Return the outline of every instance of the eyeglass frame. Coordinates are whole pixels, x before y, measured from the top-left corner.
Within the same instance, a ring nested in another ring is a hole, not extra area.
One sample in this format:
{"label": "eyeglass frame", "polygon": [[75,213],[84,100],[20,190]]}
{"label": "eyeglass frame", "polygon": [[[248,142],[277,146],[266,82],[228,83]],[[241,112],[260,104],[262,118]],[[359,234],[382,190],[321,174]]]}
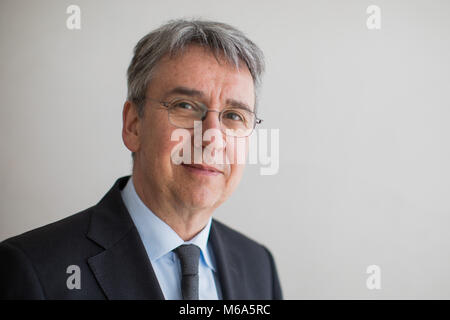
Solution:
{"label": "eyeglass frame", "polygon": [[[170,115],[170,108],[173,102],[181,99],[185,99],[198,105],[202,108],[203,114],[201,119],[202,123],[206,118],[208,112],[215,112],[219,113],[218,118],[221,126],[221,130],[227,135],[225,130],[222,129],[222,123],[221,116],[223,112],[229,109],[224,109],[220,111],[216,110],[212,110],[208,108],[205,104],[198,101],[187,98],[175,98],[170,101],[161,101],[161,100],[148,97],[145,97],[140,100],[146,101],[147,100],[157,102],[163,106],[168,112],[168,121],[174,126],[178,128],[187,129],[192,129],[195,127],[189,128],[181,127],[176,125],[171,122]],[[252,128],[248,135],[244,136],[231,136],[234,137],[243,138],[248,137],[252,134],[257,124],[261,124],[263,121],[263,119],[258,118],[255,112],[247,109],[241,108],[242,109],[253,114],[255,118],[255,120]]]}

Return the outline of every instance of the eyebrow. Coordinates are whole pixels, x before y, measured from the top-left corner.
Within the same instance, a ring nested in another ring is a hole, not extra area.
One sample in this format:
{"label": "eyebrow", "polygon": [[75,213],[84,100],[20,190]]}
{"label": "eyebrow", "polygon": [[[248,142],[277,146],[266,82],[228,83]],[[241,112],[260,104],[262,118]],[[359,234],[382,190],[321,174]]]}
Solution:
{"label": "eyebrow", "polygon": [[174,94],[178,94],[185,95],[193,97],[198,97],[200,98],[204,96],[204,93],[201,91],[185,87],[176,87],[166,93],[165,97],[167,97]]}
{"label": "eyebrow", "polygon": [[[167,97],[176,94],[186,95],[187,96],[201,98],[205,96],[205,94],[201,91],[186,87],[180,86],[172,89],[164,96]],[[242,109],[244,109],[251,112],[254,112],[248,105],[244,103],[234,99],[227,99],[226,102],[227,105]]]}
{"label": "eyebrow", "polygon": [[253,113],[254,111],[249,108],[248,105],[242,102],[232,99],[227,99],[226,102],[226,104],[234,107],[237,108],[243,109]]}

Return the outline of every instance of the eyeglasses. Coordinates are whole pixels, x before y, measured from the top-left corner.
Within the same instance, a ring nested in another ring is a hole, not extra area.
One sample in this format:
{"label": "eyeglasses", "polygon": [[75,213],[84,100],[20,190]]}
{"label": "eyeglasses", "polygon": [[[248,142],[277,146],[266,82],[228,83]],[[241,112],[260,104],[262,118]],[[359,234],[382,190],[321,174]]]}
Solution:
{"label": "eyeglasses", "polygon": [[197,101],[183,98],[177,98],[169,102],[166,102],[150,98],[145,98],[145,100],[151,100],[159,103],[167,109],[169,122],[176,127],[181,128],[190,129],[194,128],[195,121],[203,121],[206,117],[208,112],[215,112],[219,113],[219,120],[222,132],[228,136],[237,137],[247,137],[252,133],[256,125],[261,123],[263,120],[256,117],[255,113],[244,108],[231,106],[227,107],[220,111],[207,109],[207,106]]}

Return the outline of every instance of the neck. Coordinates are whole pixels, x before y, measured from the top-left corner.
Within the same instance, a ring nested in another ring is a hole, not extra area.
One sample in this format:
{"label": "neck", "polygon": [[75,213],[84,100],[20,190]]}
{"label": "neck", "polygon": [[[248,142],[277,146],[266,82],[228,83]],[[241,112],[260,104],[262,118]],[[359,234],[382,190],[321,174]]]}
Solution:
{"label": "neck", "polygon": [[144,204],[158,217],[168,225],[185,241],[191,240],[193,238],[206,226],[214,210],[210,208],[190,208],[186,207],[179,201],[159,189],[155,186],[144,185],[144,183],[137,174],[133,173],[133,183],[137,194]]}

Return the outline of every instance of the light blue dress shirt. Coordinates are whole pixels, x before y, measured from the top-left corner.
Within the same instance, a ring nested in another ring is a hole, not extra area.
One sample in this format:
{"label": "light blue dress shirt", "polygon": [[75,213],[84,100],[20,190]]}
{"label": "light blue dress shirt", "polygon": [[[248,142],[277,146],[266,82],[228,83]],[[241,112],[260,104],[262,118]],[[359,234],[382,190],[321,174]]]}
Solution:
{"label": "light blue dress shirt", "polygon": [[211,218],[206,226],[192,239],[186,242],[168,225],[153,213],[140,199],[135,190],[132,176],[121,193],[124,202],[138,231],[165,298],[168,300],[182,300],[181,287],[181,269],[178,257],[172,250],[183,244],[196,244],[201,250],[199,265],[199,300],[217,300],[220,296],[220,287],[217,279],[214,256],[208,241],[209,233],[211,225]]}

